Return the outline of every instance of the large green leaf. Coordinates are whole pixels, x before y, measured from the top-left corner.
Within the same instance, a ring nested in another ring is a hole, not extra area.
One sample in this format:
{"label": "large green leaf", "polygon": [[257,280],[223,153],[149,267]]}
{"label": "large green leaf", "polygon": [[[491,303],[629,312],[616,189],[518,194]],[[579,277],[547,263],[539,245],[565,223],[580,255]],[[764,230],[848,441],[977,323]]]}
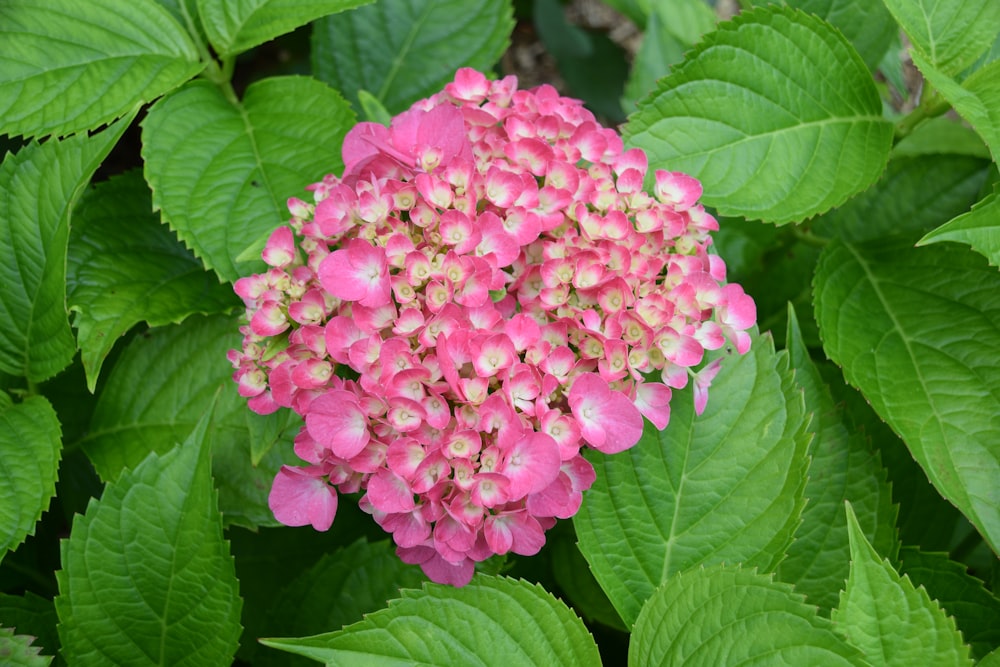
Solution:
{"label": "large green leaf", "polygon": [[688,172],[703,181],[703,201],[725,215],[737,215],[778,223],[797,221],[828,210],[871,186],[886,164],[893,133],[892,124],[883,118],[881,102],[867,67],[843,36],[822,20],[789,8],[770,6],[745,12],[708,35],[641,105],[623,130],[627,144],[646,149],[651,167]]}
{"label": "large green leaf", "polygon": [[[1000,60],[996,60],[977,70],[960,83],[939,70],[917,53],[912,53],[913,61],[927,80],[977,132],[990,149],[994,161],[1000,160]],[[1000,3],[989,3],[989,5],[1000,9]]]}
{"label": "large green leaf", "polygon": [[[271,618],[268,630],[275,634],[286,635],[294,634],[308,635],[334,631],[361,620],[365,615],[386,607],[388,600],[398,597],[400,588],[416,588],[428,580],[418,567],[404,563],[396,556],[392,544],[385,540],[373,543],[360,539],[350,545],[322,557],[317,563],[294,578],[269,605]],[[272,650],[260,652],[254,663],[256,667],[289,667],[303,663],[310,664],[303,659]],[[316,586],[317,581],[323,582],[321,589]]]}
{"label": "large green leaf", "polygon": [[796,536],[778,570],[779,579],[795,585],[796,591],[826,612],[836,606],[843,583],[849,574],[850,552],[843,504],[846,499],[853,504],[865,533],[884,552],[893,557],[898,549],[895,521],[898,508],[893,504],[886,471],[862,433],[849,429],[827,386],[822,380],[802,340],[795,311],[789,306],[788,350],[798,383],[804,390],[806,406],[814,414],[810,427],[815,434],[810,446],[811,463],[805,493],[808,500]]}
{"label": "large green leaf", "polygon": [[63,141],[51,140],[42,144],[30,143],[14,154],[8,154],[0,167],[0,319],[0,371],[41,381],[51,377],[70,364],[76,349],[66,310],[66,258],[70,216],[73,203],[91,176],[123,133],[130,119],[126,119],[93,136],[77,135]]}
{"label": "large green leaf", "polygon": [[35,524],[47,508],[56,491],[55,486],[62,446],[60,425],[56,413],[47,399],[41,396],[30,396],[20,403],[13,403],[7,394],[0,390],[0,560],[9,551],[17,547],[28,535],[33,533]]}
{"label": "large green leaf", "polygon": [[925,235],[916,245],[924,245],[946,241],[950,241],[968,244],[987,259],[992,266],[1000,267],[1000,196],[995,192],[974,206],[970,211],[955,218]]}
{"label": "large green leaf", "polygon": [[104,359],[120,337],[134,325],[143,321],[152,326],[176,323],[195,313],[207,314],[230,309],[238,303],[230,287],[219,284],[214,274],[206,272],[201,263],[182,247],[152,211],[150,191],[138,170],[102,183],[86,193],[78,208],[70,238],[68,261],[68,299],[87,377],[88,388],[93,391]]}
{"label": "large green leaf", "polygon": [[86,0],[49,0],[43,4],[29,0],[7,0],[0,5],[0,41],[5,45],[0,54],[0,134],[35,136],[53,133],[62,135],[99,126],[125,115],[139,105],[174,89],[203,68],[198,51],[190,37],[162,6],[153,0]]}
{"label": "large green leaf", "polygon": [[393,665],[486,666],[509,667],[513,665],[548,667],[559,665],[578,667],[601,664],[597,646],[580,619],[564,604],[538,585],[508,578],[477,575],[471,583],[461,588],[426,583],[421,590],[404,590],[400,599],[390,601],[389,607],[366,616],[364,620],[337,632],[305,638],[261,640],[265,645],[310,657],[330,665],[348,664]]}
{"label": "large green leaf", "polygon": [[914,585],[924,587],[931,598],[937,601],[949,614],[953,615],[965,641],[969,643],[976,657],[982,658],[994,647],[1000,645],[1000,600],[983,587],[983,582],[968,573],[966,566],[949,559],[947,554],[925,552],[913,547],[905,547],[900,551],[901,563],[900,573],[908,577]]}
{"label": "large green leaf", "polygon": [[712,566],[678,574],[670,578],[645,605],[635,625],[629,648],[628,664],[632,667],[648,667],[654,665],[674,665],[714,667],[721,665],[809,665],[813,667],[867,665],[860,652],[836,633],[830,621],[817,615],[815,607],[808,604],[786,584],[775,582],[771,577],[747,570],[722,566]]}
{"label": "large green leaf", "polygon": [[935,487],[967,516],[996,552],[1000,552],[1000,444],[995,436],[1000,430],[1000,307],[1000,275],[979,256],[959,248],[936,246],[918,249],[882,240],[868,244],[831,243],[820,258],[814,283],[816,316],[827,355],[842,367],[847,382],[860,389],[879,415],[900,435]]}
{"label": "large green leaf", "polygon": [[227,97],[220,89],[205,81],[196,81],[157,102],[143,122],[143,153],[146,177],[153,191],[153,201],[171,227],[204,263],[229,282],[264,266],[260,259],[242,262],[235,259],[257,242],[261,249],[269,231],[288,220],[286,199],[305,195],[304,187],[342,169],[340,149],[343,138],[355,121],[348,104],[334,90],[309,77],[273,77],[250,85],[241,103]]}
{"label": "large green leaf", "polygon": [[870,70],[875,70],[888,49],[897,31],[896,23],[884,4],[878,0],[871,2],[859,2],[855,0],[787,0],[788,5],[816,15],[838,28],[856,49]]}
{"label": "large green leaf", "polygon": [[150,452],[165,453],[192,431],[208,402],[222,386],[210,436],[221,507],[227,520],[251,527],[276,524],[267,506],[267,495],[274,476],[282,464],[296,460],[289,442],[294,433],[283,433],[285,446],[274,447],[253,465],[246,401],[237,394],[226,352],[239,345],[238,322],[233,316],[190,317],[184,324],[158,328],[133,340],[116,363],[98,400],[88,434],[81,444],[98,473],[105,480],[114,480],[124,468],[136,466]]}
{"label": "large green leaf", "polygon": [[675,392],[671,404],[671,423],[660,433],[649,422],[637,446],[618,455],[587,457],[595,464],[597,479],[574,520],[581,549],[596,576],[628,627],[633,624],[647,598],[674,573],[707,563],[744,563],[771,571],[783,557],[801,516],[808,461],[806,423],[802,394],[795,386],[786,355],[776,355],[769,335],[757,337],[747,355],[725,358],[712,387],[706,411],[696,418],[690,391]]}
{"label": "large green leaf", "polygon": [[313,75],[342,91],[359,110],[358,91],[363,89],[373,94],[391,114],[397,114],[417,100],[437,92],[454,77],[455,70],[466,66],[485,71],[491,69],[506,49],[513,26],[513,12],[510,0],[381,0],[376,3],[351,12],[327,17],[315,23],[312,44]]}
{"label": "large green leaf", "polygon": [[992,44],[1000,30],[1000,3],[977,0],[882,0],[906,34],[915,50],[928,59],[933,66],[950,75],[957,75],[972,64]]}
{"label": "large green leaf", "polygon": [[318,18],[367,4],[373,0],[309,0],[305,2],[298,0],[198,0],[198,9],[204,28],[216,52],[225,57],[233,56],[272,39]]}
{"label": "large green leaf", "polygon": [[229,665],[239,644],[241,603],[233,560],[222,532],[222,523],[210,471],[210,447],[206,435],[210,421],[209,411],[184,443],[162,457],[153,454],[114,483],[108,484],[100,500],[91,502],[85,515],[75,517],[69,539],[61,543],[62,570],[58,571],[59,593],[56,602],[63,656],[73,665]]}
{"label": "large green leaf", "polygon": [[873,666],[906,666],[921,664],[944,667],[948,665],[971,665],[968,646],[964,644],[954,622],[929,596],[923,587],[916,588],[908,577],[900,577],[889,562],[881,557],[866,540],[848,503],[847,507],[848,529],[851,545],[851,570],[839,606],[832,612],[832,618],[851,643],[861,649]]}

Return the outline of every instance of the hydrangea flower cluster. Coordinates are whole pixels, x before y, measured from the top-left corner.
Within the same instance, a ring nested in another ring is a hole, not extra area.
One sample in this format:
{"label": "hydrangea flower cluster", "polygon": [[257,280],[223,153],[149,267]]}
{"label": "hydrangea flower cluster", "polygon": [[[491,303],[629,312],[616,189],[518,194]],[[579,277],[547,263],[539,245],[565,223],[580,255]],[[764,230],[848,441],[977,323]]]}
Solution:
{"label": "hydrangea flower cluster", "polygon": [[620,453],[640,440],[644,416],[659,429],[668,425],[671,392],[692,383],[699,414],[718,361],[694,373],[705,352],[731,343],[741,355],[749,348],[756,305],[737,284],[725,284],[725,264],[706,251],[718,222],[698,204],[702,186],[688,175],[656,170],[652,196],[644,190],[648,158],[638,149],[625,150],[617,132],[599,125],[579,101],[559,96],[551,86],[519,91],[514,76],[495,81],[464,68],[444,90],[394,118],[390,127],[360,122],[343,141],[344,172],[309,187],[315,203],[290,199],[291,223],[274,231],[262,252],[269,271],[241,279],[234,286],[248,308],[242,349],[229,353],[240,392],[258,414],[289,407],[305,418],[294,449],[307,466],[281,468],[268,500],[279,522],[325,530],[333,523],[339,493],[364,492],[360,505],[393,537],[402,560],[420,564],[431,580],[459,585],[469,582],[475,563],[496,554],[538,552],[555,520],[574,516],[596,475],[580,448]]}

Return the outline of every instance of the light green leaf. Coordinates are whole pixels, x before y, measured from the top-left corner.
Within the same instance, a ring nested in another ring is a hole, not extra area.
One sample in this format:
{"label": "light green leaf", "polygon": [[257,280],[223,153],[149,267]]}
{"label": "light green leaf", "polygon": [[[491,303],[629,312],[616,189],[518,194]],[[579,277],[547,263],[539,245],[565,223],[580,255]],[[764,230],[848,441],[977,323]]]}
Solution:
{"label": "light green leaf", "polygon": [[836,206],[873,184],[885,167],[892,139],[893,125],[882,117],[882,104],[867,67],[843,36],[826,23],[803,12],[772,6],[742,13],[707,36],[668,77],[662,79],[656,92],[642,103],[623,131],[627,145],[645,148],[652,167],[688,172],[703,182],[703,202],[725,215],[736,215],[778,223],[796,222]]}
{"label": "light green leaf", "polygon": [[670,71],[671,66],[681,60],[685,51],[697,43],[701,36],[714,28],[716,23],[715,12],[702,0],[669,0],[652,7],[639,49],[635,56],[625,90],[626,109],[630,110],[638,100],[654,89],[656,81]]}
{"label": "light green leaf", "polygon": [[231,310],[239,303],[230,286],[220,285],[214,274],[206,272],[200,262],[181,246],[153,212],[150,192],[140,172],[136,170],[102,183],[86,193],[78,208],[70,239],[68,262],[68,299],[87,377],[88,388],[93,391],[104,359],[120,337],[134,325],[143,321],[152,326],[177,323],[194,313],[206,314]]}
{"label": "light green leaf", "polygon": [[87,182],[129,124],[130,117],[93,136],[77,135],[63,141],[51,140],[42,144],[30,143],[14,154],[8,154],[0,167],[0,320],[0,371],[28,378],[37,382],[50,378],[69,365],[76,349],[66,310],[66,258],[70,216],[73,204]]}
{"label": "light green leaf", "polygon": [[1000,667],[1000,647],[985,656],[981,661],[977,662],[977,667]]}
{"label": "light green leaf", "polygon": [[203,68],[195,43],[168,12],[153,0],[87,0],[50,0],[42,4],[28,0],[8,0],[0,5],[0,41],[5,45],[0,55],[0,134],[38,136],[53,133],[61,135],[97,127],[122,116],[182,84]]}
{"label": "light green leaf", "polygon": [[288,220],[287,198],[305,196],[304,188],[329,173],[339,173],[343,166],[339,150],[344,136],[354,123],[354,115],[337,92],[309,77],[272,77],[251,84],[241,103],[227,98],[218,88],[205,81],[196,81],[157,102],[143,122],[143,156],[146,161],[145,175],[153,191],[153,202],[174,231],[210,269],[214,269],[222,279],[231,281],[265,266],[259,259],[244,263],[234,260],[257,240],[261,249],[270,231]]}
{"label": "light green leaf", "polygon": [[977,158],[955,155],[924,155],[916,157],[896,159],[890,162],[886,172],[876,185],[848,202],[843,206],[811,222],[812,229],[821,236],[838,237],[848,241],[865,241],[899,235],[914,240],[940,223],[964,212],[975,202],[988,174],[989,162]]}
{"label": "light green leaf", "polygon": [[[362,538],[350,545],[325,555],[314,565],[297,576],[283,589],[270,606],[270,631],[276,634],[291,634],[308,635],[334,631],[361,620],[367,614],[385,608],[388,600],[398,597],[401,588],[416,588],[428,580],[418,566],[405,564],[395,555],[394,546],[387,540],[369,544]],[[287,653],[270,650],[260,652],[254,664],[259,667],[291,667],[292,661]],[[322,588],[317,588],[316,582],[323,582]]]}
{"label": "light green leaf", "polygon": [[326,15],[337,13],[370,3],[371,0],[256,0],[198,0],[198,10],[206,32],[215,50],[223,57],[231,57]]}
{"label": "light green leaf", "polygon": [[702,564],[741,563],[771,571],[784,556],[801,515],[808,462],[806,454],[808,439],[803,399],[788,368],[787,355],[776,355],[769,334],[757,337],[747,355],[726,357],[713,383],[706,411],[696,418],[690,391],[673,393],[670,424],[660,433],[650,423],[636,447],[614,456],[590,456],[598,475],[574,520],[580,547],[598,580],[626,624],[631,627],[648,597],[673,574]]}
{"label": "light green leaf", "polygon": [[426,583],[421,590],[403,590],[401,599],[391,600],[388,608],[368,615],[364,620],[337,632],[299,639],[275,639],[261,640],[265,645],[310,657],[327,664],[376,665],[407,665],[420,664],[463,667],[472,665],[506,667],[513,665],[548,667],[559,665],[578,667],[601,664],[597,646],[580,619],[564,604],[538,585],[508,578],[477,575],[471,583],[461,588]]}
{"label": "light green leaf", "polygon": [[816,15],[839,29],[855,48],[870,70],[875,71],[890,46],[897,31],[895,20],[882,2],[858,2],[854,0],[787,0],[788,5]]}
{"label": "light green leaf", "polygon": [[1000,31],[1000,3],[977,0],[882,0],[909,39],[915,51],[927,59],[936,68],[949,75],[957,75],[975,62],[980,55],[990,47]]}
{"label": "light green leaf", "polygon": [[60,424],[57,415],[48,400],[41,396],[29,396],[22,402],[14,404],[6,393],[0,391],[0,559],[23,542],[28,535],[33,534],[35,525],[55,494],[55,486],[62,449]]}
{"label": "light green leaf", "polygon": [[874,667],[896,665],[903,667],[920,664],[944,667],[948,665],[972,665],[968,646],[964,644],[954,622],[928,595],[923,587],[915,588],[908,577],[900,577],[887,560],[881,558],[867,541],[851,508],[847,502],[848,530],[851,546],[851,565],[850,574],[838,608],[833,611],[832,619],[853,645],[861,649]]}
{"label": "light green leaf", "polygon": [[458,67],[471,67],[486,72],[497,62],[507,47],[514,26],[511,0],[381,0],[376,3],[354,11],[324,18],[314,25],[312,44],[313,75],[343,92],[359,110],[358,90],[363,89],[370,92],[392,115],[403,111],[415,101],[435,93],[452,80]]}
{"label": "light green leaf", "polygon": [[865,533],[885,553],[894,556],[899,546],[895,525],[898,508],[893,504],[886,470],[882,467],[879,455],[873,451],[863,434],[848,429],[841,410],[835,404],[828,387],[823,381],[802,340],[795,311],[789,306],[788,348],[797,383],[804,389],[806,406],[814,414],[810,428],[816,434],[810,445],[810,470],[805,492],[808,501],[793,543],[789,546],[787,558],[779,564],[778,575],[781,580],[793,584],[796,590],[826,613],[837,604],[843,584],[849,573],[850,554],[843,503],[847,499],[854,505]]}
{"label": "light green leaf", "polygon": [[947,241],[969,244],[977,252],[986,257],[991,265],[1000,267],[1000,196],[995,192],[975,205],[970,211],[955,218],[925,235],[916,245],[920,246]]}
{"label": "light green leaf", "polygon": [[32,645],[34,637],[22,635],[14,635],[14,629],[0,627],[0,661],[5,665],[16,665],[20,667],[44,667],[52,663],[53,658],[39,655],[42,647]]}
{"label": "light green leaf", "polygon": [[979,658],[985,657],[992,647],[1000,645],[1000,600],[984,588],[983,582],[969,574],[965,565],[951,560],[946,553],[928,553],[913,547],[904,547],[900,553],[902,563],[900,573],[907,576],[915,585],[926,589],[930,597],[938,602],[949,614],[953,615],[965,641],[970,644],[974,655]]}
{"label": "light green leaf", "polygon": [[714,566],[694,569],[671,577],[645,605],[635,625],[629,648],[628,664],[633,667],[648,667],[654,665],[674,665],[716,667],[723,665],[808,665],[812,667],[867,665],[860,652],[836,634],[830,621],[817,615],[815,607],[805,604],[802,596],[793,592],[791,586],[773,581],[772,577],[733,567]]}
{"label": "light green leaf", "polygon": [[[1000,158],[1000,60],[996,60],[974,72],[960,84],[952,78],[938,70],[917,53],[913,52],[913,61],[925,78],[964,119],[969,122],[989,148],[995,162]],[[1000,10],[1000,3],[986,3],[991,6]]]}
{"label": "light green leaf", "polygon": [[158,328],[133,340],[125,349],[109,375],[94,412],[89,432],[81,444],[103,480],[113,480],[126,468],[134,467],[152,451],[162,455],[190,434],[207,404],[221,385],[222,389],[209,437],[212,443],[213,461],[220,493],[219,503],[227,521],[252,527],[276,524],[267,506],[267,496],[273,479],[281,464],[295,460],[290,443],[291,432],[283,435],[284,446],[272,447],[254,466],[251,457],[251,438],[248,425],[246,400],[238,396],[226,352],[240,345],[237,318],[225,316],[199,317],[195,316],[181,324]]}
{"label": "light green leaf", "polygon": [[222,522],[210,473],[209,412],[205,413],[187,440],[162,457],[152,453],[140,465],[106,487],[100,501],[92,500],[85,515],[75,517],[69,539],[61,543],[62,570],[57,572],[59,596],[55,599],[63,654],[72,665],[230,665],[239,641],[241,604],[233,560],[222,532]]}
{"label": "light green leaf", "polygon": [[899,434],[938,491],[965,514],[996,552],[1000,551],[1000,448],[996,436],[1000,429],[1000,336],[1000,275],[978,256],[963,249],[940,246],[917,249],[881,240],[870,244],[830,243],[819,259],[814,286],[816,316],[827,355],[842,367],[846,381],[861,390],[877,413]]}

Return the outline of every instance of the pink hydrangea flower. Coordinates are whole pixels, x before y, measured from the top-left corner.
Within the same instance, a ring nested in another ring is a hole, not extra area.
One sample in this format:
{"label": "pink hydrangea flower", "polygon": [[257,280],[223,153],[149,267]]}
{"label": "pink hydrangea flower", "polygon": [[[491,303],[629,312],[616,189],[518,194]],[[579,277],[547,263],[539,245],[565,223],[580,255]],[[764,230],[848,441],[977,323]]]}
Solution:
{"label": "pink hydrangea flower", "polygon": [[273,232],[261,256],[271,269],[237,281],[235,288],[247,306],[242,349],[230,352],[240,393],[259,414],[290,407],[305,418],[294,449],[307,465],[281,468],[268,501],[279,522],[328,530],[336,512],[338,493],[364,492],[360,506],[394,538],[400,559],[420,565],[432,580],[464,586],[478,562],[498,553],[537,554],[556,519],[574,516],[596,475],[580,451],[586,446],[611,454],[631,448],[642,436],[644,418],[659,430],[669,425],[671,392],[684,389],[692,377],[696,411],[703,412],[718,360],[695,372],[706,352],[731,342],[740,354],[747,351],[756,317],[754,301],[736,284],[725,284],[725,263],[707,251],[718,222],[697,203],[702,185],[686,174],[656,170],[652,194],[643,191],[649,165],[641,149],[625,150],[617,132],[600,126],[579,101],[559,96],[551,86],[519,91],[513,76],[494,82],[472,69],[462,69],[444,90],[394,118],[389,127],[360,122],[343,141],[344,173],[311,185],[313,203],[290,198],[291,223]]}

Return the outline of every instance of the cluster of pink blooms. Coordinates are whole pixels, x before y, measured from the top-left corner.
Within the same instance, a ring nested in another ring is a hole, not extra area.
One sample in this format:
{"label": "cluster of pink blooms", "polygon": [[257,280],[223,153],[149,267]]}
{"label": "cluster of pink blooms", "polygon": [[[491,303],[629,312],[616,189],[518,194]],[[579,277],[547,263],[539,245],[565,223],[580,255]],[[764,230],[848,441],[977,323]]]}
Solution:
{"label": "cluster of pink blooms", "polygon": [[730,344],[741,354],[748,350],[756,306],[739,285],[725,284],[725,264],[706,250],[718,222],[697,203],[702,186],[688,175],[656,170],[652,196],[643,190],[648,160],[640,149],[625,150],[617,132],[600,126],[579,101],[559,96],[551,86],[518,91],[514,76],[495,81],[464,68],[443,91],[394,118],[390,127],[360,122],[343,141],[344,173],[310,186],[315,203],[290,199],[291,223],[274,231],[262,252],[269,271],[238,280],[235,287],[248,309],[242,350],[230,352],[240,392],[258,414],[289,406],[305,419],[294,450],[308,465],[281,468],[270,493],[269,506],[282,524],[329,529],[340,493],[364,492],[360,505],[393,537],[402,560],[420,564],[431,579],[460,586],[470,581],[475,563],[496,554],[538,552],[555,520],[574,516],[596,474],[580,450],[582,446],[613,454],[633,446],[643,433],[643,416],[661,430],[668,424],[671,391],[693,384],[696,409],[702,411],[717,361],[694,373],[705,352]]}

